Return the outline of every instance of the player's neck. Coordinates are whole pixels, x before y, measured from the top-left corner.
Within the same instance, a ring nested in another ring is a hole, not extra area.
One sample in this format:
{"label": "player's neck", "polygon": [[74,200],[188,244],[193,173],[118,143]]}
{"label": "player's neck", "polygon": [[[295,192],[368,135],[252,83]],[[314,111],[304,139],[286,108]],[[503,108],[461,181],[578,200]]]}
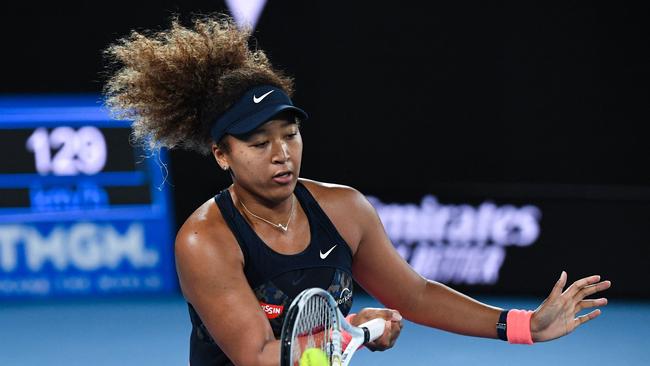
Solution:
{"label": "player's neck", "polygon": [[286,232],[295,213],[296,200],[293,193],[288,197],[280,202],[274,202],[262,199],[251,194],[245,194],[231,186],[230,192],[234,203],[241,213],[251,221],[255,221],[270,225],[282,231]]}

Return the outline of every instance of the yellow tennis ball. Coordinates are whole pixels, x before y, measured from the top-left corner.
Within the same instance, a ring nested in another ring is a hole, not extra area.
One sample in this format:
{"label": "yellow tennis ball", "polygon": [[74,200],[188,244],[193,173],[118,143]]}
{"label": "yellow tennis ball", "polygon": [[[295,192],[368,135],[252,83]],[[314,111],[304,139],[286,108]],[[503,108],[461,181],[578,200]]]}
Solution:
{"label": "yellow tennis ball", "polygon": [[299,366],[329,366],[329,362],[325,352],[318,348],[307,348],[303,353],[300,359]]}

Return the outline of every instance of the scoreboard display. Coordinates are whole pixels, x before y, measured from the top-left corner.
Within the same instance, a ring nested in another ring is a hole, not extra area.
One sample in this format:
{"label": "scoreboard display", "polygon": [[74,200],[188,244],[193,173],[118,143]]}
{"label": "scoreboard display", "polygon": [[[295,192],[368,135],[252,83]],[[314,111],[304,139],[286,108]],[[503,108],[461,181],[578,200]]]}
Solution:
{"label": "scoreboard display", "polygon": [[130,122],[111,119],[97,95],[68,97],[0,97],[0,298],[79,296],[98,296],[123,293],[154,293],[178,291],[173,262],[173,227],[169,187],[165,182],[167,171],[167,153],[163,150],[151,152],[132,143],[130,137]]}

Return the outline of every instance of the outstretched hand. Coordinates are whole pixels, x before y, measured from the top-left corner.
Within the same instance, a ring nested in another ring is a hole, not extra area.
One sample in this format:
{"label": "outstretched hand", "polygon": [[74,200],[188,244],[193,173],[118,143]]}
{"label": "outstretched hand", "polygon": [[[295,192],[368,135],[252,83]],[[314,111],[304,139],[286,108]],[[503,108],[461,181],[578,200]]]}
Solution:
{"label": "outstretched hand", "polygon": [[606,305],[607,298],[589,299],[584,298],[607,289],[611,286],[611,281],[600,281],[600,275],[595,275],[583,278],[575,282],[564,291],[563,290],[567,282],[567,275],[564,270],[548,297],[534,312],[531,319],[531,334],[534,342],[548,341],[569,334],[579,326],[595,318],[601,314],[600,309],[596,309],[584,315],[576,316],[581,310]]}

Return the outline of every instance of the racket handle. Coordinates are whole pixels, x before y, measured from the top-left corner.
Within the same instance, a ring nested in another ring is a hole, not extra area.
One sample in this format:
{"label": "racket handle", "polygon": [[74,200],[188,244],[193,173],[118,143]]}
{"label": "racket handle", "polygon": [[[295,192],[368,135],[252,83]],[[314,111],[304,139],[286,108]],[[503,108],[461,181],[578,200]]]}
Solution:
{"label": "racket handle", "polygon": [[364,344],[375,340],[380,337],[383,333],[385,328],[385,320],[381,318],[376,318],[364,323],[358,326],[364,331]]}

